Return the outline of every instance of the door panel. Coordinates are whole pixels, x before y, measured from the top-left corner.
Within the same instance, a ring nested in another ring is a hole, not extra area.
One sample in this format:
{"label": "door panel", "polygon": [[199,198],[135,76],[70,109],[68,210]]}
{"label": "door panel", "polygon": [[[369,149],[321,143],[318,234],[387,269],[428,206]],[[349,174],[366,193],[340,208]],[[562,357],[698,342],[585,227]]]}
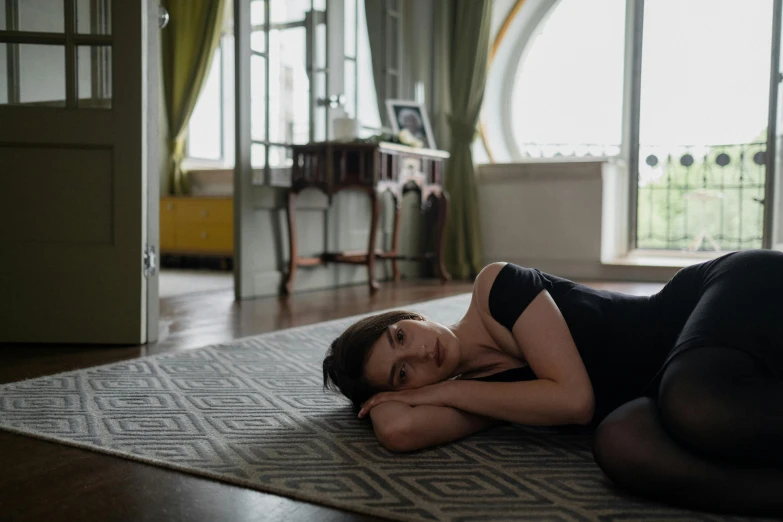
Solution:
{"label": "door panel", "polygon": [[[24,53],[7,52],[0,79],[7,87],[7,98],[0,108],[0,172],[3,186],[0,218],[8,223],[2,233],[3,254],[0,258],[0,287],[4,288],[0,309],[0,342],[135,344],[148,340],[147,280],[142,267],[143,246],[147,240],[147,227],[157,228],[157,212],[147,217],[148,165],[157,163],[153,146],[157,137],[156,88],[149,88],[150,74],[156,80],[157,60],[157,38],[149,38],[157,12],[157,1],[127,2],[90,2],[92,6],[102,6],[103,24],[90,23],[98,34],[75,35],[79,12],[75,0],[63,0],[63,33],[27,33],[20,17],[5,20],[5,31],[0,30],[0,43],[14,51],[21,41],[47,48],[45,55],[63,55],[64,69],[48,69],[48,61],[23,60]],[[45,25],[46,19],[36,23],[35,16],[52,16],[52,10],[38,11],[24,8],[38,3],[31,0],[9,0],[27,14],[27,28]],[[25,78],[44,78],[45,83],[56,85],[56,91],[44,92],[42,85],[34,86]],[[82,51],[79,46],[100,46],[101,52]],[[99,27],[113,27],[111,36]],[[104,100],[85,104],[82,100]],[[150,331],[158,327],[155,318]],[[105,59],[109,48],[112,60]],[[89,68],[82,62],[89,57]]]}

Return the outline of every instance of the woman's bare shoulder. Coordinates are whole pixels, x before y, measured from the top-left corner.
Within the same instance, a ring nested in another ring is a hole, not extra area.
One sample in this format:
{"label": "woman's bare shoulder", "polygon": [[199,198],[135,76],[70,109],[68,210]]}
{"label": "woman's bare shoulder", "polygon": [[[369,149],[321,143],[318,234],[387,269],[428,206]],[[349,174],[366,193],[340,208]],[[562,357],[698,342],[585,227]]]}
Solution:
{"label": "woman's bare shoulder", "polygon": [[508,264],[505,262],[495,262],[485,266],[476,277],[473,287],[473,295],[471,305],[476,307],[483,314],[489,314],[489,295],[493,285],[499,273]]}

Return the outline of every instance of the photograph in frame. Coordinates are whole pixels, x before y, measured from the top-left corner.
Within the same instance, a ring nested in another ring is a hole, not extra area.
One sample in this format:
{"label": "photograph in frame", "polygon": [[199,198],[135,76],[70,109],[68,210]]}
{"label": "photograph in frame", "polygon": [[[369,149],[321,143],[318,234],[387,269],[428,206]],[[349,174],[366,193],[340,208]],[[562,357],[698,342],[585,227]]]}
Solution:
{"label": "photograph in frame", "polygon": [[413,137],[422,142],[424,148],[433,149],[437,149],[426,109],[423,103],[419,103],[411,100],[401,100],[391,99],[386,101],[387,109],[390,122],[394,133],[396,134],[405,129],[409,131]]}

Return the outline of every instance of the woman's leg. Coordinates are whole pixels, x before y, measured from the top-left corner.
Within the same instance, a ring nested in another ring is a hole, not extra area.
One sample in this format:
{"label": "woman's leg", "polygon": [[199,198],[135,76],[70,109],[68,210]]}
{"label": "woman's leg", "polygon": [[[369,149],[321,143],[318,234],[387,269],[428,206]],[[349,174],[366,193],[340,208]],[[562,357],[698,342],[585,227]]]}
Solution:
{"label": "woman's leg", "polygon": [[763,514],[783,516],[783,460],[783,382],[776,381],[747,354],[728,348],[700,348],[686,351],[674,359],[664,373],[658,400],[642,398],[627,403],[610,414],[596,430],[593,449],[597,463],[616,484],[640,495],[667,503],[696,509],[745,514]]}

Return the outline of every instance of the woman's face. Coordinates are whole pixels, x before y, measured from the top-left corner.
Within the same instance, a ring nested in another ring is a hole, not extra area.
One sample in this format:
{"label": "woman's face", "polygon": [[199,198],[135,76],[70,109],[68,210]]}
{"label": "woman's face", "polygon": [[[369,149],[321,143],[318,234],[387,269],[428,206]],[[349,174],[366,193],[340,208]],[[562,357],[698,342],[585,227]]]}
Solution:
{"label": "woman's face", "polygon": [[450,329],[438,323],[424,320],[402,320],[390,326],[373,345],[365,369],[366,377],[370,384],[382,390],[396,390],[417,388],[445,380],[451,377],[459,364],[460,352],[458,340]]}

